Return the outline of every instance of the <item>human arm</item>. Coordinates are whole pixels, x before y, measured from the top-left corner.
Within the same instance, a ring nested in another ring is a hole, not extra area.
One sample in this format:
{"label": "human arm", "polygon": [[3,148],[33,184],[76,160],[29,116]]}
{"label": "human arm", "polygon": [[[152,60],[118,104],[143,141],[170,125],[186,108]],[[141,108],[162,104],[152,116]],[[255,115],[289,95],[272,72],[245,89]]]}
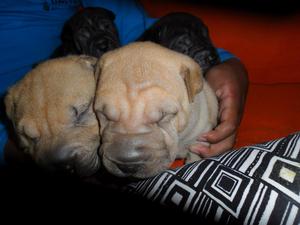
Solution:
{"label": "human arm", "polygon": [[205,141],[211,144],[208,146],[199,144],[191,146],[190,150],[204,157],[214,156],[222,153],[230,149],[234,146],[239,126],[242,118],[248,89],[248,77],[246,69],[242,62],[236,58],[229,58],[220,64],[213,67],[207,72],[206,77],[207,81],[215,92],[219,101],[219,124],[215,129],[209,132],[202,134],[199,138],[200,141]]}

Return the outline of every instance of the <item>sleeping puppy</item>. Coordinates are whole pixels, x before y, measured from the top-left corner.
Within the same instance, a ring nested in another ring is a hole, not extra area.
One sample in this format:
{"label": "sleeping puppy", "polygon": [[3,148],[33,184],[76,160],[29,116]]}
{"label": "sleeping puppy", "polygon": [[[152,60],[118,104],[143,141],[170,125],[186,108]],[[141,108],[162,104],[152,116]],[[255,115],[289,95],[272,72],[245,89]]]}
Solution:
{"label": "sleeping puppy", "polygon": [[114,23],[115,15],[110,11],[106,9],[98,7],[99,8],[86,8],[78,12],[71,17],[65,24],[62,32],[61,37],[62,44],[55,51],[52,56],[52,58],[69,55],[77,55],[82,54],[96,57],[100,57],[106,52],[114,49],[120,46],[119,41],[118,33]]}
{"label": "sleeping puppy", "polygon": [[187,13],[177,12],[179,13],[171,13],[161,18],[148,29],[144,32],[142,36],[137,40],[142,41],[151,41],[157,43],[175,51],[182,53],[189,56],[195,60],[201,67],[204,74],[208,71],[208,69],[220,62],[218,54],[210,39],[209,34],[208,28],[206,26],[199,18]]}
{"label": "sleeping puppy", "polygon": [[33,158],[37,164],[51,171],[72,172],[82,176],[92,175],[99,168],[99,160],[97,154],[97,150],[99,146],[99,127],[98,122],[93,110],[93,104],[96,85],[96,81],[94,75],[94,65],[97,61],[94,57],[80,56],[68,56],[66,57],[49,60],[39,65],[31,71],[21,80],[9,89],[8,93],[5,98],[5,102],[7,114],[12,122],[20,143],[20,147]]}
{"label": "sleeping puppy", "polygon": [[203,78],[201,69],[195,61],[187,56],[168,49],[152,42],[136,42],[104,54],[100,60],[96,72],[98,79],[95,98],[95,112],[100,122],[102,141],[99,154],[107,170],[116,176],[123,177],[145,178],[154,175],[170,166],[176,157],[183,158],[187,157],[189,162],[200,159],[199,157],[188,151],[188,147],[196,142],[197,137],[203,132],[213,129],[217,122],[218,106],[216,96]]}

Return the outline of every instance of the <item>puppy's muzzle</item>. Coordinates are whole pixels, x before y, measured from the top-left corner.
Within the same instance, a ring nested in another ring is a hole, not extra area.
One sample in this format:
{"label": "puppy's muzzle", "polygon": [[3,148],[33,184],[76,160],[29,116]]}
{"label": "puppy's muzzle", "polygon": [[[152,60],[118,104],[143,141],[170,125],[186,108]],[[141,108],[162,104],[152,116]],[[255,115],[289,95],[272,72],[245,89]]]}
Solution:
{"label": "puppy's muzzle", "polygon": [[49,151],[48,151],[40,157],[38,162],[44,167],[49,170],[54,171],[64,172],[73,173],[75,172],[76,162],[76,151],[71,149],[68,147],[61,147],[63,148],[59,148]]}
{"label": "puppy's muzzle", "polygon": [[82,52],[85,54],[90,55],[96,57],[100,57],[106,52],[110,50],[117,49],[115,48],[119,47],[118,40],[115,39],[115,38],[104,33],[98,33],[89,39],[88,44],[88,46],[80,47]]}
{"label": "puppy's muzzle", "polygon": [[107,170],[118,176],[135,176],[135,174],[142,172],[140,171],[148,170],[148,168],[153,166],[156,161],[156,157],[166,158],[166,151],[164,151],[165,147],[162,141],[154,141],[152,135],[153,134],[137,134],[133,135],[129,134],[120,134],[110,143],[104,143],[99,151],[103,153],[102,154],[104,165]]}
{"label": "puppy's muzzle", "polygon": [[109,146],[106,150],[105,156],[106,156],[108,160],[112,161],[119,169],[126,173],[132,173],[136,172],[141,165],[146,162],[150,159],[150,149],[145,139],[139,136],[123,135],[119,135],[118,140],[109,145]]}
{"label": "puppy's muzzle", "polygon": [[69,175],[70,174],[82,176],[88,176],[94,173],[98,165],[98,158],[89,157],[88,162],[83,162],[88,161],[80,156],[81,149],[75,148],[71,146],[64,146],[49,150],[39,156],[38,161],[37,159],[38,164],[48,171],[54,173],[65,174]]}
{"label": "puppy's muzzle", "polygon": [[194,59],[201,67],[201,68],[205,74],[208,70],[208,69],[215,65],[219,63],[219,57],[217,52],[213,45],[207,40],[201,40],[196,38],[198,37],[191,37],[187,34],[177,35],[179,36],[170,37],[168,40],[169,43],[164,45],[173,50],[187,55]]}

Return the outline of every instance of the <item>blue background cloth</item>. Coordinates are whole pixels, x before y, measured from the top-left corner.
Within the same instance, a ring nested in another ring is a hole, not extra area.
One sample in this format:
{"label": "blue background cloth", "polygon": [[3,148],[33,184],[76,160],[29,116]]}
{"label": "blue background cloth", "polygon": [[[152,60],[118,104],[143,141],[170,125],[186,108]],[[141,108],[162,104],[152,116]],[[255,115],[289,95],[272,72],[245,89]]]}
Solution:
{"label": "blue background cloth", "polygon": [[[64,1],[38,0],[1,0],[0,5],[0,94],[1,100],[10,86],[23,77],[27,72],[31,70],[33,65],[47,59],[60,44],[60,34],[66,20],[72,16],[77,11],[81,5],[85,7],[96,6],[106,8],[114,12],[116,16],[115,22],[119,33],[121,44],[124,45],[135,40],[143,31],[154,23],[157,19],[149,17],[138,2],[133,0],[68,0]],[[0,119],[0,165],[4,163],[3,158],[3,152],[4,146],[7,141],[7,135],[6,130]],[[220,56],[223,61],[234,56],[223,49],[218,49]],[[0,107],[0,115],[4,115],[4,106]]]}

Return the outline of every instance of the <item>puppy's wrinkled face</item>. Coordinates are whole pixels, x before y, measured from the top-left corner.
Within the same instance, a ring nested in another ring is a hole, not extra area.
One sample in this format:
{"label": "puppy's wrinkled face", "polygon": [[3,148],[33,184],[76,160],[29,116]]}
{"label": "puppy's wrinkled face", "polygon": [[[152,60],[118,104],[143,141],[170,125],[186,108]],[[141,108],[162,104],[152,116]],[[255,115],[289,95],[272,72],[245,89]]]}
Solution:
{"label": "puppy's wrinkled face", "polygon": [[12,121],[17,135],[19,138],[21,147],[32,156],[36,163],[48,169],[53,170],[59,169],[73,171],[81,175],[89,175],[95,172],[99,166],[99,161],[97,155],[97,150],[99,146],[99,129],[98,122],[93,110],[93,105],[96,82],[94,75],[94,68],[95,58],[84,56],[70,56],[47,61],[39,65],[25,76],[23,79],[10,89],[8,94],[5,99],[7,114]]}
{"label": "puppy's wrinkled face", "polygon": [[[132,44],[105,54],[100,61],[98,74],[100,74],[95,99],[95,110],[101,126],[100,133],[102,137],[102,144],[100,150],[100,155],[107,170],[117,176],[142,178],[151,176],[169,167],[170,163],[174,160],[178,152],[178,135],[186,126],[189,114],[189,98],[201,89],[199,67],[190,58],[150,42],[142,42]],[[185,83],[186,79],[193,84],[187,88]],[[198,74],[192,73],[192,67],[196,67]]]}
{"label": "puppy's wrinkled face", "polygon": [[220,61],[217,51],[212,42],[209,35],[209,31],[207,27],[204,23],[200,18],[196,17],[191,14],[183,12],[174,12],[166,15],[161,18],[143,33],[143,35],[138,39],[141,41],[152,41],[173,50],[184,54],[189,56],[195,60],[201,67],[204,74],[213,66],[219,63]]}
{"label": "puppy's wrinkled face", "polygon": [[71,54],[83,54],[92,56],[97,57],[101,57],[106,51],[112,50],[120,46],[119,39],[117,29],[114,23],[115,15],[111,11],[98,7],[93,8],[86,8],[78,12],[71,17],[65,24],[61,35],[62,45],[57,49],[55,51],[53,55],[55,57],[59,56],[63,56]]}

